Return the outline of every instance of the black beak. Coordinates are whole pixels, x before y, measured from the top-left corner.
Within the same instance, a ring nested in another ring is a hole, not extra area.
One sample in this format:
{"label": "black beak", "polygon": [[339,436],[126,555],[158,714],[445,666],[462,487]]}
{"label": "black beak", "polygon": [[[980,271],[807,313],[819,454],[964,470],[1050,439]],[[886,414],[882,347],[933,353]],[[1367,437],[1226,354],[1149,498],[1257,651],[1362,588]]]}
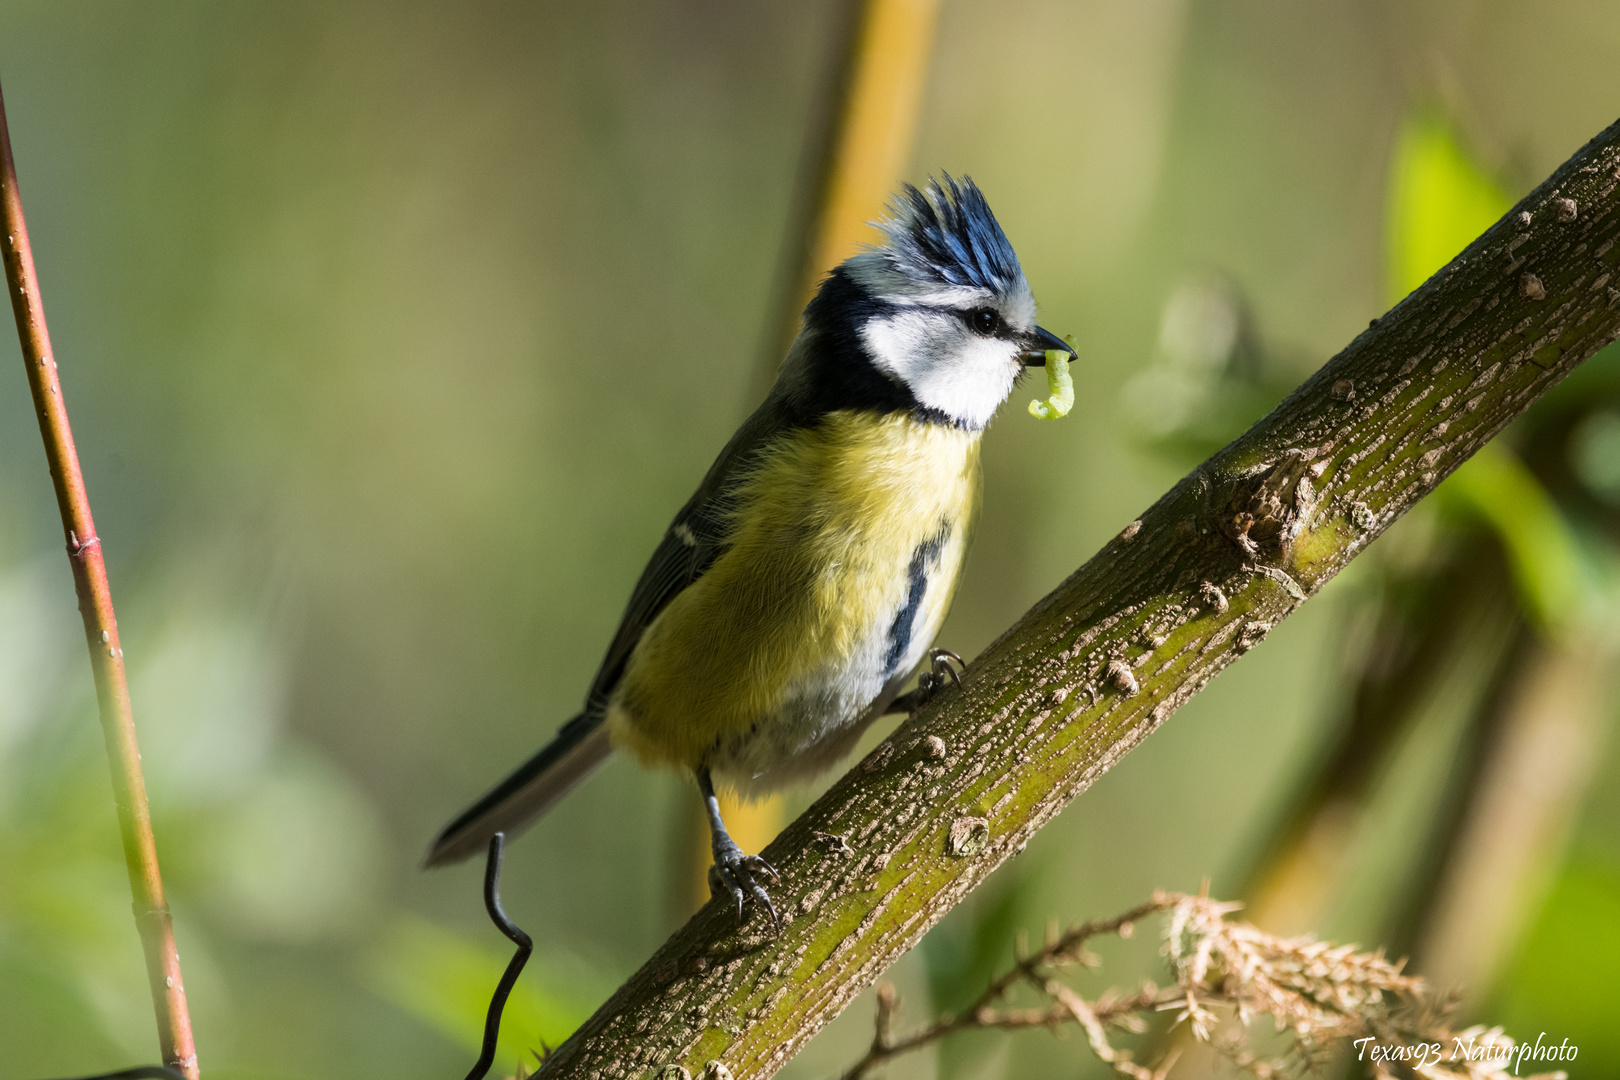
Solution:
{"label": "black beak", "polygon": [[1026,366],[1043,366],[1045,362],[1045,354],[1049,349],[1068,353],[1070,361],[1078,358],[1073,348],[1048,330],[1037,326],[1027,337],[1025,348],[1021,354],[1021,359]]}

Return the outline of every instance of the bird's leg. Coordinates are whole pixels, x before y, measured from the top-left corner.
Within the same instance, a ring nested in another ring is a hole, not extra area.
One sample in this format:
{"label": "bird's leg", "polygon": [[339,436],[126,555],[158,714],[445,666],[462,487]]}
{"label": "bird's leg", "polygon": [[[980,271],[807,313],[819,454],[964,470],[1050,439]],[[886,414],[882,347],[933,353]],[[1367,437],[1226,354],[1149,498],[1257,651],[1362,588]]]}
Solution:
{"label": "bird's leg", "polygon": [[965,663],[959,655],[950,650],[937,648],[930,650],[930,668],[919,675],[916,689],[896,698],[886,711],[891,714],[902,712],[913,713],[942,691],[948,682],[960,687],[961,683],[958,667],[965,670]]}
{"label": "bird's leg", "polygon": [[780,927],[778,915],[768,894],[756,878],[768,878],[772,884],[780,884],[780,879],[774,868],[760,856],[745,854],[730,837],[721,818],[717,799],[708,767],[699,767],[695,773],[707,814],[711,831],[713,862],[709,872],[711,893],[719,894],[724,888],[732,894],[736,902],[738,922],[743,922],[746,892],[762,903],[770,914],[774,926]]}

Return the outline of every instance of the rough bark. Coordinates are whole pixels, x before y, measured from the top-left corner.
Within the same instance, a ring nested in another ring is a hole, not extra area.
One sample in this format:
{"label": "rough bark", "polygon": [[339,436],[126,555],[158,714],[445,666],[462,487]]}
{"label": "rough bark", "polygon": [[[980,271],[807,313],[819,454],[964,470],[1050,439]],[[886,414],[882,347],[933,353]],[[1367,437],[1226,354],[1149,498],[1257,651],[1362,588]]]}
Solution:
{"label": "rough bark", "polygon": [[1620,335],[1620,123],[1593,140],[1448,266],[1371,327],[1255,426],[1176,485],[971,664],[961,690],[944,694],[861,761],[763,852],[783,875],[773,894],[785,917],[779,934],[758,916],[739,929],[727,904],[711,903],[675,935],[547,1062],[545,1078],[620,1078],[646,1074],[768,1077],[996,867],[1227,665],[1250,649],[1440,481],[1574,367]]}

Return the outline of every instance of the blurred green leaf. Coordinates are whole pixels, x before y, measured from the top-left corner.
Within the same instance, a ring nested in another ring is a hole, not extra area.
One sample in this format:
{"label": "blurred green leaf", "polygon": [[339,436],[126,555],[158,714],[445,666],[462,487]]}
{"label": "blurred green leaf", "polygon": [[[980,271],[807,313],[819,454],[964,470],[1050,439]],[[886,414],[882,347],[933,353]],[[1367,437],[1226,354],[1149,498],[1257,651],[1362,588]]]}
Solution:
{"label": "blurred green leaf", "polygon": [[1572,470],[1587,489],[1600,500],[1610,504],[1620,504],[1620,411],[1612,408],[1595,411],[1584,418],[1571,436],[1570,453]]}
{"label": "blurred green leaf", "polygon": [[[1016,930],[1032,893],[1023,876],[1009,876],[994,893],[976,897],[956,910],[923,938],[922,951],[930,995],[935,1011],[958,1013],[974,1001],[993,978],[1013,961]],[[964,1049],[958,1036],[938,1055],[937,1066],[941,1077],[970,1074],[981,1060],[982,1046],[977,1051]]]}
{"label": "blurred green leaf", "polygon": [[1573,1076],[1615,1076],[1620,1069],[1620,1030],[1612,1021],[1615,986],[1620,979],[1620,938],[1613,930],[1620,922],[1620,865],[1586,854],[1570,859],[1502,984],[1501,998],[1489,1014],[1521,1038],[1545,1031],[1549,1042],[1559,1043],[1566,1038],[1579,1048],[1579,1055],[1569,1070]]}
{"label": "blurred green leaf", "polygon": [[1440,486],[1439,493],[1447,510],[1478,516],[1495,531],[1506,551],[1521,605],[1531,622],[1544,633],[1555,634],[1564,630],[1582,613],[1584,575],[1580,547],[1565,517],[1540,481],[1514,453],[1495,442],[1487,444]]}
{"label": "blurred green leaf", "polygon": [[924,953],[930,993],[936,1008],[946,1011],[958,1011],[970,1003],[987,984],[992,976],[1012,960],[1014,937],[1025,891],[1014,885],[1000,889],[984,903],[975,904],[965,918],[950,920],[924,939]]}
{"label": "blurred green leaf", "polygon": [[[480,1048],[490,998],[513,953],[512,946],[477,943],[435,924],[408,914],[397,917],[363,962],[361,978],[373,991],[474,1053]],[[520,1060],[531,1069],[542,1046],[556,1047],[585,1020],[610,989],[597,984],[584,965],[538,954],[531,956],[505,1007],[496,1062],[497,1068],[512,1072]],[[571,968],[564,978],[555,968]]]}
{"label": "blurred green leaf", "polygon": [[1290,356],[1278,355],[1263,342],[1252,307],[1239,283],[1226,275],[1200,271],[1187,277],[1172,290],[1160,311],[1158,340],[1149,362],[1126,383],[1122,395],[1126,413],[1148,447],[1181,468],[1189,468],[1216,452],[1274,407],[1296,385],[1295,369],[1313,367],[1314,363],[1296,364]]}
{"label": "blurred green leaf", "polygon": [[1508,210],[1512,201],[1462,147],[1449,124],[1437,112],[1426,110],[1408,116],[1397,135],[1389,182],[1386,209],[1386,282],[1391,304],[1402,299],[1453,258]]}

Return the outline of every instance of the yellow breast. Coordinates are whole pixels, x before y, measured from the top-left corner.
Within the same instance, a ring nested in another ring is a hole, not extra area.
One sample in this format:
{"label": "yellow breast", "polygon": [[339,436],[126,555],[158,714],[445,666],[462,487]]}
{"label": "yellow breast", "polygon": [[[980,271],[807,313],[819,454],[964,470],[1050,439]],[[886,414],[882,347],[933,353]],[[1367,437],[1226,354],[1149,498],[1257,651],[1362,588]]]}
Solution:
{"label": "yellow breast", "polygon": [[[939,586],[931,588],[918,622],[931,639],[953,594],[979,500],[979,433],[915,421],[907,415],[834,412],[813,427],[791,433],[769,449],[739,486],[729,547],[697,582],[676,596],[644,633],[609,704],[611,737],[649,764],[700,766],[726,741],[746,738],[791,707],[802,711],[808,686],[827,698],[827,711],[865,709],[880,691],[858,672],[907,599],[914,555],[931,540]],[[850,718],[827,716],[829,724]]]}

